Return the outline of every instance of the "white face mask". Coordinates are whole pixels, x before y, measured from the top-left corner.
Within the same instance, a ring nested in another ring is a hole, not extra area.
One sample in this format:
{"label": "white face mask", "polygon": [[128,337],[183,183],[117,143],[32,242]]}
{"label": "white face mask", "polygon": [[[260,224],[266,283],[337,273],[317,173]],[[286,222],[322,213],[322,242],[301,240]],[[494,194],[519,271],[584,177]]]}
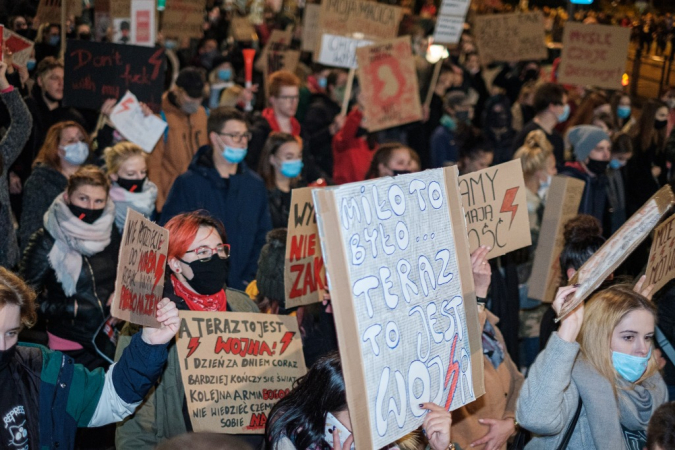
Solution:
{"label": "white face mask", "polygon": [[84,163],[89,155],[89,148],[85,142],[79,142],[59,147],[65,152],[64,159],[69,163],[75,165],[80,165]]}

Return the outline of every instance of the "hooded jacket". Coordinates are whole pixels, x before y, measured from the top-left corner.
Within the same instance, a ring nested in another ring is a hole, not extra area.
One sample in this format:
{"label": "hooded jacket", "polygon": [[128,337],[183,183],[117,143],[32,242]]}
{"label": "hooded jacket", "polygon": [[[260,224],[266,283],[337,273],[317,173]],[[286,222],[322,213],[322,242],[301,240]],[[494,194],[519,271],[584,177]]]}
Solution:
{"label": "hooded jacket", "polygon": [[164,134],[158,141],[147,162],[149,179],[158,186],[158,194],[156,204],[158,213],[162,210],[170,189],[175,179],[186,171],[194,155],[200,147],[208,144],[207,121],[207,112],[201,105],[197,112],[191,115],[185,114],[172,100],[174,93],[170,91],[164,94],[162,98],[162,117],[168,124]]}
{"label": "hooded jacket", "polygon": [[603,230],[610,231],[608,210],[607,175],[592,176],[586,172],[579,162],[567,162],[563,169],[559,171],[559,175],[566,175],[586,182],[578,212],[580,214],[588,214],[597,218],[603,226]]}
{"label": "hooded jacket", "polygon": [[237,289],[244,289],[245,283],[255,279],[258,258],[267,234],[272,228],[268,202],[268,193],[262,179],[243,162],[238,164],[237,173],[226,179],[222,178],[213,163],[213,149],[209,146],[203,146],[195,155],[187,171],[176,179],[167,198],[161,217],[162,226],[177,214],[204,209],[224,224],[231,250],[228,286]]}

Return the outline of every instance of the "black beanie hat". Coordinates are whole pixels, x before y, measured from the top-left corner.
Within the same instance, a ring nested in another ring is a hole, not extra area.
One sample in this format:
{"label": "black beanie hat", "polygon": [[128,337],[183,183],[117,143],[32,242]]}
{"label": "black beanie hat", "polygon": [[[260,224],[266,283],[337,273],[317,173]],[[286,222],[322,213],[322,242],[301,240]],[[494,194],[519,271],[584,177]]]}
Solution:
{"label": "black beanie hat", "polygon": [[195,99],[203,97],[203,93],[205,84],[205,78],[203,73],[200,69],[193,67],[187,67],[180,71],[176,80],[176,85],[184,90],[188,96]]}
{"label": "black beanie hat", "polygon": [[269,232],[266,237],[266,243],[262,248],[258,262],[258,268],[256,278],[258,290],[261,295],[271,300],[276,300],[279,304],[280,308],[285,308],[284,268],[285,262],[287,228],[278,228]]}

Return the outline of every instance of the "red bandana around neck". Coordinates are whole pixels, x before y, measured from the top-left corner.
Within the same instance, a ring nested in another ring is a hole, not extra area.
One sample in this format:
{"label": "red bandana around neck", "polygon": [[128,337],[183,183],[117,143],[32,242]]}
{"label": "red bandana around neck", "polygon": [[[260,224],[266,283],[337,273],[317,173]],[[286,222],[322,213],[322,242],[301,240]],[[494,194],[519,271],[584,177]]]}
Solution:
{"label": "red bandana around neck", "polygon": [[[262,115],[268,122],[273,132],[277,132],[282,131],[277,121],[274,111],[271,107],[263,109]],[[300,136],[301,127],[299,123],[295,117],[290,118],[291,124],[291,134],[296,137]]]}
{"label": "red bandana around neck", "polygon": [[225,291],[221,290],[213,295],[201,295],[190,290],[179,280],[172,273],[171,280],[175,293],[185,301],[190,310],[195,311],[226,311],[227,300]]}

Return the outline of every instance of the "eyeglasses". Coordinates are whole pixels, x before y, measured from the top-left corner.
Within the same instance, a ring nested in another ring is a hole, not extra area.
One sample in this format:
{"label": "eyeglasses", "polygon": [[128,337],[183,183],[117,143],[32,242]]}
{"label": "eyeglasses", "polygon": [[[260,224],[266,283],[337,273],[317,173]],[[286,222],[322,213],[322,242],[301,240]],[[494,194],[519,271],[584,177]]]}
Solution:
{"label": "eyeglasses", "polygon": [[294,95],[296,96],[280,96],[276,97],[277,99],[285,101],[299,101],[299,95]]}
{"label": "eyeglasses", "polygon": [[230,244],[218,244],[215,248],[211,248],[207,246],[201,246],[195,249],[186,251],[186,254],[194,252],[200,262],[206,262],[210,261],[215,252],[220,259],[228,259],[230,255]]}
{"label": "eyeglasses", "polygon": [[252,137],[252,133],[248,132],[246,133],[216,133],[219,134],[217,135],[230,137],[235,143],[241,143],[245,139],[248,143]]}

